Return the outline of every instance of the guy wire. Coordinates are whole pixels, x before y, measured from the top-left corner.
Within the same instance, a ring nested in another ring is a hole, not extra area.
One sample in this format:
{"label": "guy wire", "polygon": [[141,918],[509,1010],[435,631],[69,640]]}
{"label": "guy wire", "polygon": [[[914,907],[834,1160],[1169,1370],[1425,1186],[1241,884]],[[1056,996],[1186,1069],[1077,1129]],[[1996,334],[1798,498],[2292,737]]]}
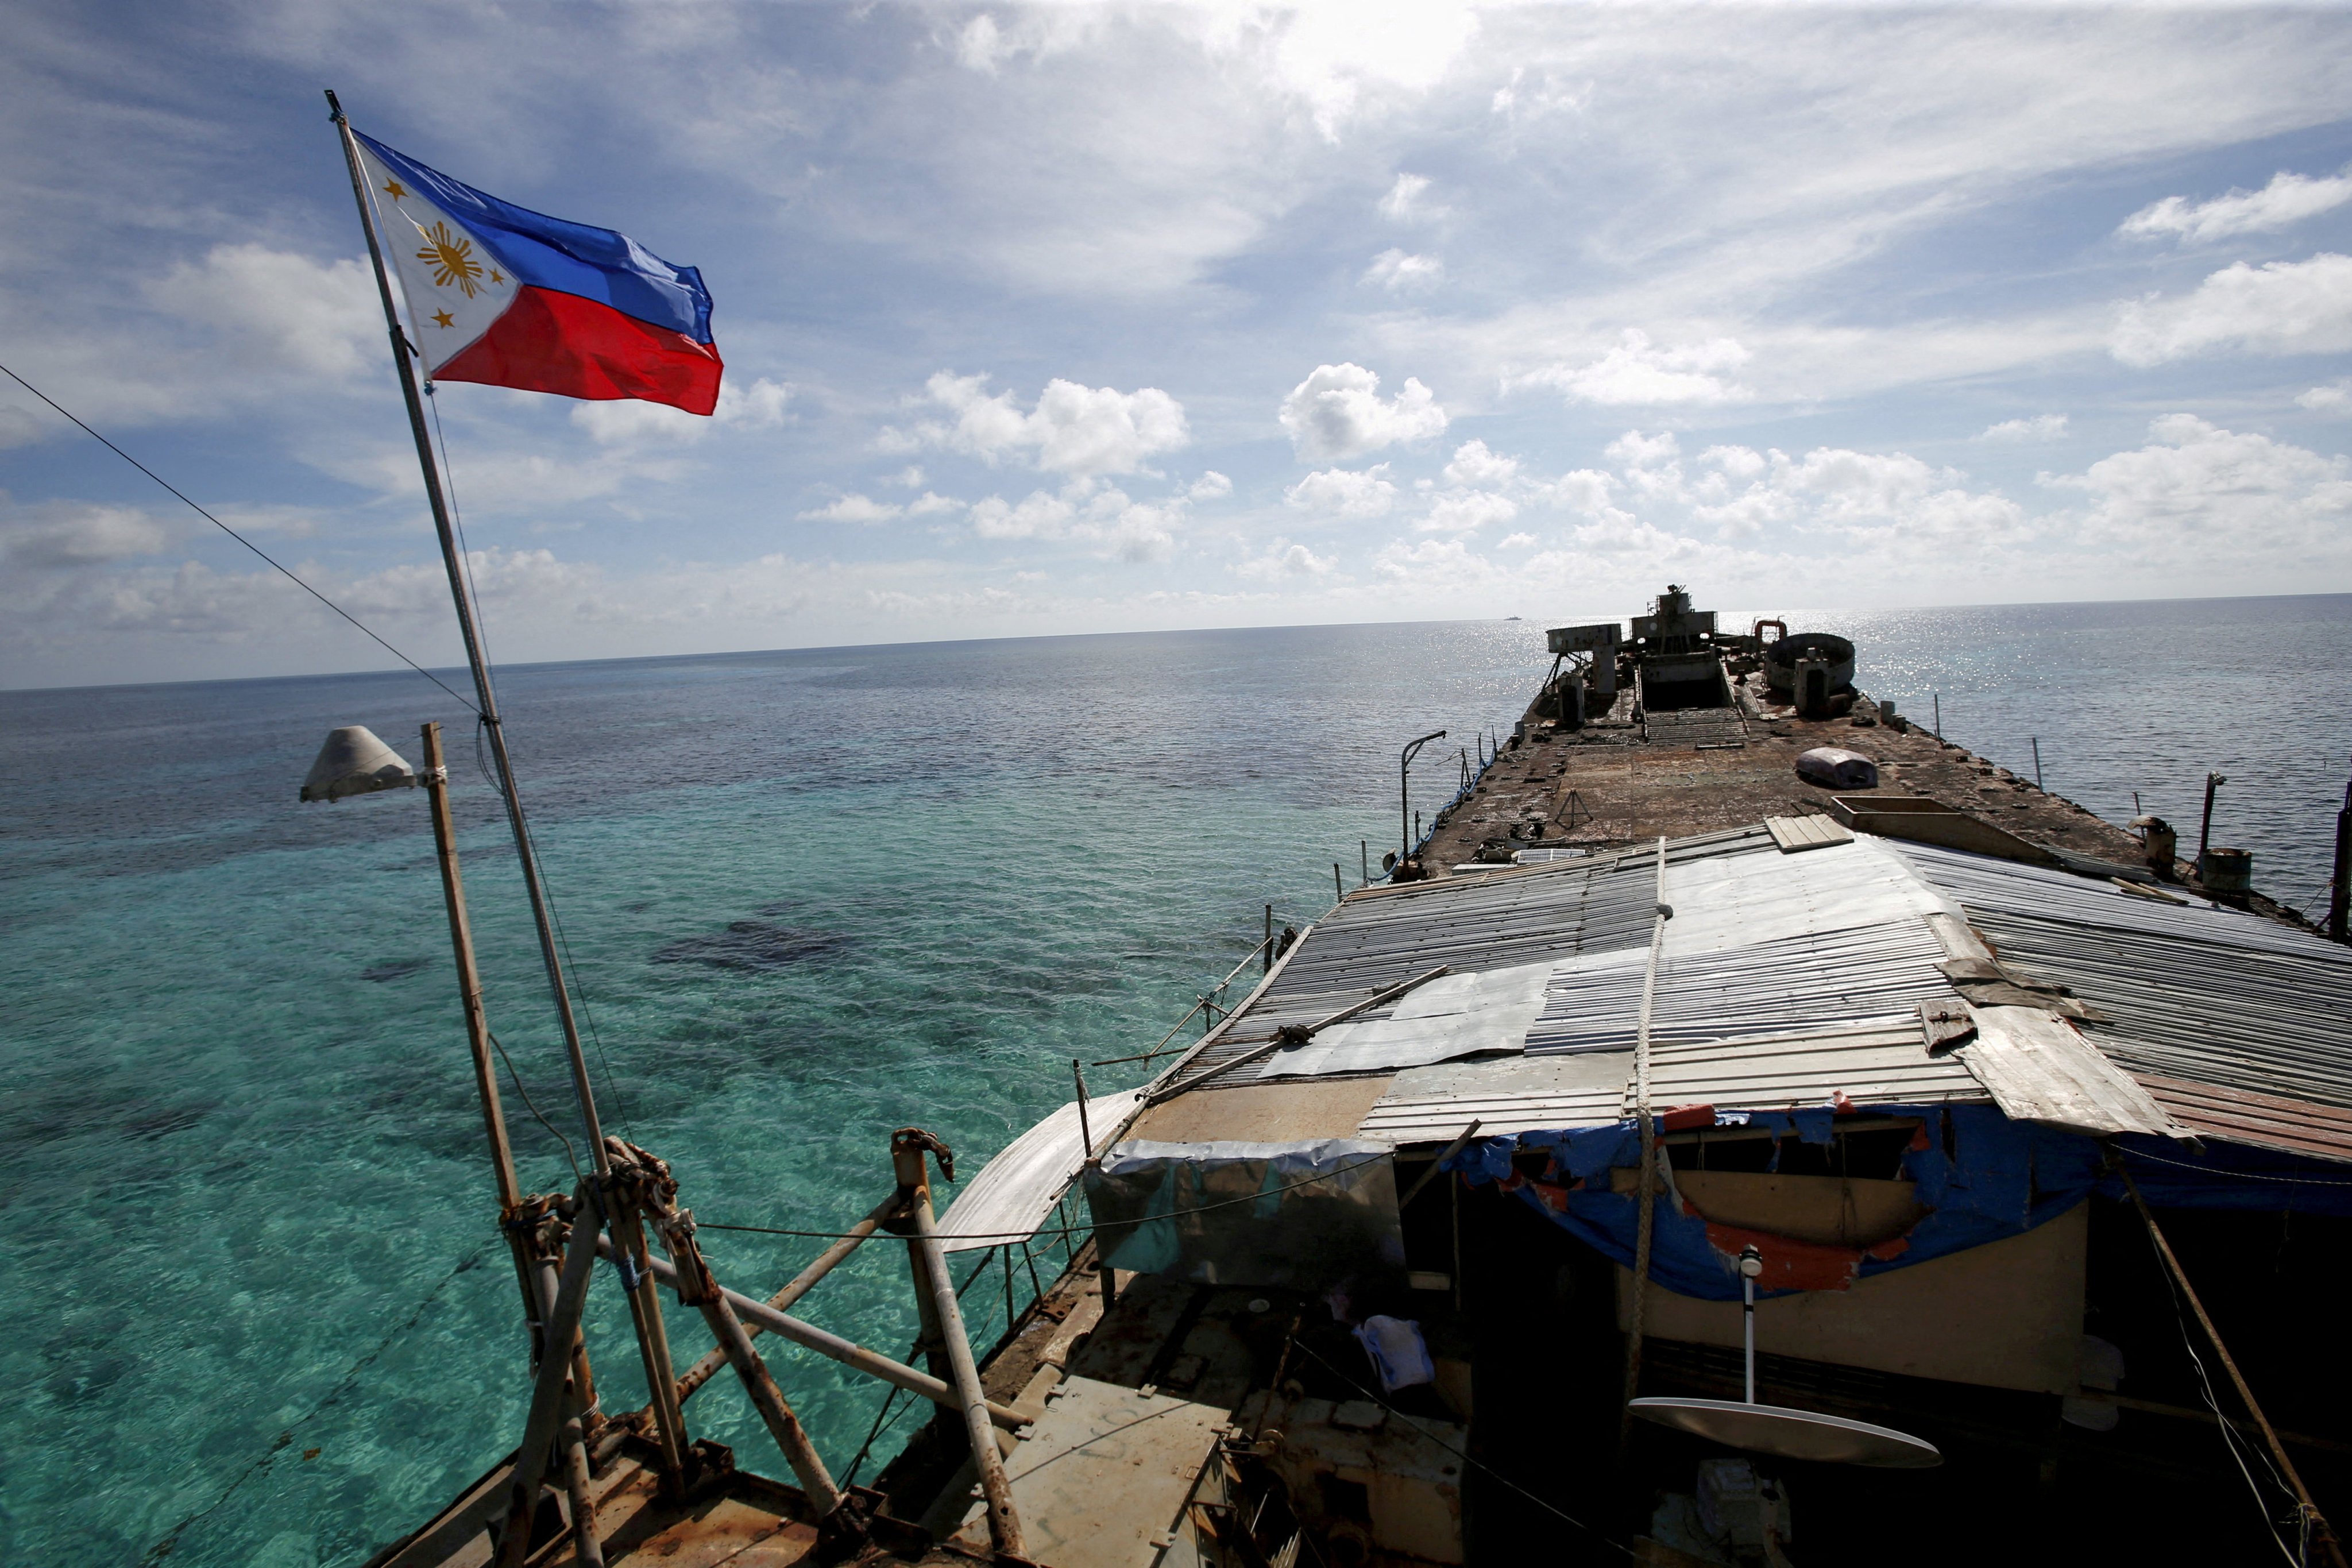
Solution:
{"label": "guy wire", "polygon": [[[488,647],[488,622],[482,607],[455,483],[454,472],[433,382],[426,380],[423,389],[431,412],[449,518],[457,539],[460,579],[470,607],[482,663],[484,685],[493,687],[492,675],[495,660]],[[585,1023],[621,1126],[634,1142],[635,1131],[594,1021],[585,979],[574,962],[542,857],[539,854],[535,835],[526,830],[525,838],[562,956],[569,983],[578,1000],[579,1016]],[[484,722],[477,722],[477,764],[481,767]],[[491,770],[486,766],[482,769],[488,780]]]}
{"label": "guy wire", "polygon": [[0,374],[5,374],[36,396],[268,564],[464,705],[470,711],[479,712],[475,703],[455,689],[235,530],[14,371],[0,363]]}

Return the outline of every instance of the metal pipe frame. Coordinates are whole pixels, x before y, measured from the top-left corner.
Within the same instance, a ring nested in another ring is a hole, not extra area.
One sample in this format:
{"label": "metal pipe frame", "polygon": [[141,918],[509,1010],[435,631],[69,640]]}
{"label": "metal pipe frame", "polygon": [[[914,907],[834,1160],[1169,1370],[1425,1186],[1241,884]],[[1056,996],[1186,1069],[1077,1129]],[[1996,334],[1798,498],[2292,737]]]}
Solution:
{"label": "metal pipe frame", "polygon": [[893,1134],[892,1152],[903,1187],[914,1176],[908,1194],[919,1276],[929,1288],[944,1339],[946,1352],[986,1508],[992,1544],[997,1553],[1027,1558],[1024,1533],[996,1442],[988,1405],[970,1344],[953,1280],[940,1242],[930,1196],[924,1147],[936,1147],[936,1140],[911,1128]]}
{"label": "metal pipe frame", "polygon": [[[931,1376],[723,1286],[718,1291],[748,1329],[754,1324],[786,1340],[937,1405],[952,1408],[959,1407],[959,1394],[947,1381]],[[985,1409],[992,1425],[1011,1431],[1029,1424],[1032,1418],[999,1403],[989,1402]],[[651,1260],[652,1272],[665,1284],[675,1286],[678,1276],[674,1264],[656,1257]],[[600,1242],[599,1252],[611,1257],[609,1243]]]}
{"label": "metal pipe frame", "polygon": [[[902,1200],[895,1192],[824,1251],[821,1255],[765,1302],[766,1309],[777,1311],[788,1310],[853,1253],[901,1208]],[[709,1352],[677,1379],[677,1397],[682,1404],[729,1363],[726,1352],[721,1349]],[[746,1338],[755,1338],[768,1329],[765,1324],[755,1320],[744,1321]]]}

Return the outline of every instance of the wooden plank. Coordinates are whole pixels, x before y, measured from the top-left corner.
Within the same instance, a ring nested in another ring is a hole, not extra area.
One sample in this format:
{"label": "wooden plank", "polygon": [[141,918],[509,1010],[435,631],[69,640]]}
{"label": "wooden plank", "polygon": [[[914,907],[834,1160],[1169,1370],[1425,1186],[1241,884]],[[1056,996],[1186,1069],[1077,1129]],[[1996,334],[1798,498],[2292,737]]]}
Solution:
{"label": "wooden plank", "polygon": [[1825,816],[1809,815],[1798,816],[1767,816],[1764,825],[1783,855],[1852,842],[1854,835],[1846,826]]}

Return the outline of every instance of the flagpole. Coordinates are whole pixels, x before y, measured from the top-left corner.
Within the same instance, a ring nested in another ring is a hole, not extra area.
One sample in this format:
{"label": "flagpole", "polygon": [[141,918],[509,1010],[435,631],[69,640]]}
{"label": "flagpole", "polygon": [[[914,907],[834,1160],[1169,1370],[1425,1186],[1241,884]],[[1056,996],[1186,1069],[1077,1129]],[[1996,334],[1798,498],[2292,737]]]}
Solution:
{"label": "flagpole", "polygon": [[403,330],[374,223],[356,142],[333,90],[325,92],[342,145],[384,313],[395,363],[463,640],[537,931],[539,944],[566,1045],[574,1088],[597,1173],[608,1176],[612,1166],[549,911],[466,584],[462,562],[428,432],[421,394],[411,359],[413,349]]}

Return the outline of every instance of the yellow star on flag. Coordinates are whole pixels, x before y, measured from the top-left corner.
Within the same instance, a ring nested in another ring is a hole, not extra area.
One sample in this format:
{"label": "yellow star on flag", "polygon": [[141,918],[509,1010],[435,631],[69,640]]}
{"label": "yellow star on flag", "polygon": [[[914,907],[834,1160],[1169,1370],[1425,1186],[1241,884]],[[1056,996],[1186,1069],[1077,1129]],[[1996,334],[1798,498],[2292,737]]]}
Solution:
{"label": "yellow star on flag", "polygon": [[494,268],[489,274],[490,279],[493,284],[502,284],[505,280],[503,273]]}
{"label": "yellow star on flag", "polygon": [[396,200],[404,198],[409,194],[404,186],[396,178],[389,180],[383,187],[387,194]]}
{"label": "yellow star on flag", "polygon": [[444,310],[435,311],[433,318],[438,326],[445,329],[452,327],[454,323],[454,317],[447,311]]}

